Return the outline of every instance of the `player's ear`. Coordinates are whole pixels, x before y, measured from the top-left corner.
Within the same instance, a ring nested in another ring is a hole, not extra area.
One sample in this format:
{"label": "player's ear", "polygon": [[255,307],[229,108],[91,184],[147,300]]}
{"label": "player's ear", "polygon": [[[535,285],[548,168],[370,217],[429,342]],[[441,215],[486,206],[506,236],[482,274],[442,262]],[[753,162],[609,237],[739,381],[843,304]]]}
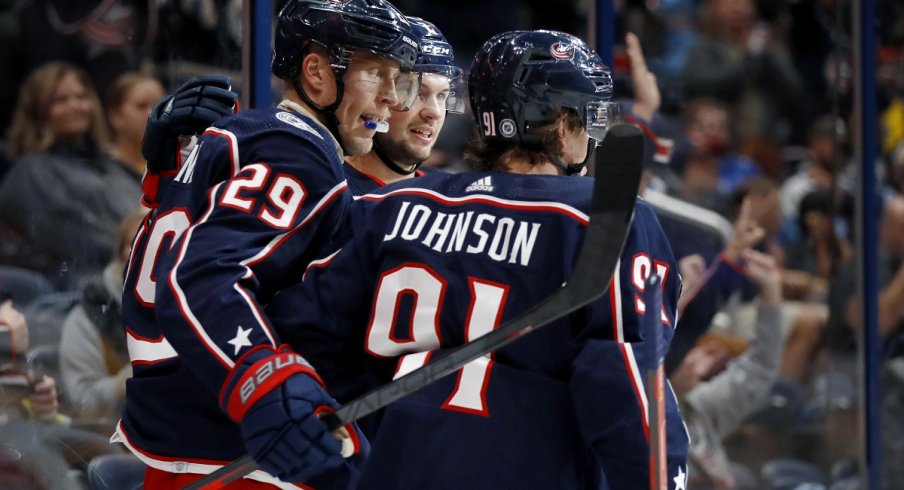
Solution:
{"label": "player's ear", "polygon": [[330,64],[328,54],[322,49],[313,48],[307,53],[302,60],[301,65],[301,81],[307,93],[315,103],[322,106],[326,106],[330,104],[335,100],[336,94],[336,82],[334,73]]}

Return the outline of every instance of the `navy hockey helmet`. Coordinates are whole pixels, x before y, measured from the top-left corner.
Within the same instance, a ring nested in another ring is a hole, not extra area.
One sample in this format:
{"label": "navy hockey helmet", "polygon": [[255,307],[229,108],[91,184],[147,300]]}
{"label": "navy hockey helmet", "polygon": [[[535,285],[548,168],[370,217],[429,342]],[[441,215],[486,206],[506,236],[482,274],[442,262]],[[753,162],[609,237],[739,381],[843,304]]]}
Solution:
{"label": "navy hockey helmet", "polygon": [[610,70],[587,44],[577,37],[561,32],[539,30],[535,31],[512,31],[496,35],[485,43],[474,58],[468,81],[468,88],[471,107],[480,130],[479,135],[483,139],[517,142],[522,145],[540,145],[540,138],[533,129],[551,122],[555,110],[561,107],[570,108],[577,112],[588,134],[593,140],[601,141],[616,115],[616,105],[612,102],[613,84]]}
{"label": "navy hockey helmet", "polygon": [[[412,27],[403,14],[390,3],[384,0],[289,0],[278,14],[271,68],[273,74],[280,78],[296,82],[300,68],[300,64],[309,41],[323,46],[329,53],[330,61],[338,80],[342,77],[353,54],[358,51],[367,51],[397,61],[403,70],[411,70],[416,60],[419,47]],[[402,101],[407,108],[417,95],[417,84],[412,87],[397,87],[397,91],[406,90]]]}
{"label": "navy hockey helmet", "polygon": [[431,73],[446,76],[450,82],[450,91],[446,103],[446,110],[453,113],[464,113],[466,101],[464,93],[465,84],[462,69],[456,65],[452,48],[443,34],[434,24],[419,17],[409,16],[407,18],[413,28],[418,42],[420,46],[414,69],[423,73]]}
{"label": "navy hockey helmet", "polygon": [[411,68],[417,58],[418,46],[411,26],[403,14],[391,4],[383,0],[290,0],[279,13],[274,44],[272,71],[279,78],[288,79],[298,74],[304,46],[308,41],[316,42],[329,50],[334,62],[344,65],[355,50],[366,50],[396,60],[404,70]]}

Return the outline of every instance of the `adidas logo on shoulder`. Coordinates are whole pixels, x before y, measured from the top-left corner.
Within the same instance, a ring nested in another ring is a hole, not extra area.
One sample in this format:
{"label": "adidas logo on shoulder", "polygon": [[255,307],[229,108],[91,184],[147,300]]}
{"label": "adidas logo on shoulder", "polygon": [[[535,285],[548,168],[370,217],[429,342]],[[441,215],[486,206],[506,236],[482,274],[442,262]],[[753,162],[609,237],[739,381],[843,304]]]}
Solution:
{"label": "adidas logo on shoulder", "polygon": [[493,187],[491,177],[487,176],[477,180],[470,184],[465,188],[465,192],[471,192],[480,191],[489,192],[493,191]]}

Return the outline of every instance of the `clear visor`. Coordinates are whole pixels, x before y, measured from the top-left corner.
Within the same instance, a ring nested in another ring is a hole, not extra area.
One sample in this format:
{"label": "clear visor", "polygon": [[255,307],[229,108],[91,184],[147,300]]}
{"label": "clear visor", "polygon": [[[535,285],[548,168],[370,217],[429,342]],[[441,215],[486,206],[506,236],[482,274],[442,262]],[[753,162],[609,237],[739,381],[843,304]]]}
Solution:
{"label": "clear visor", "polygon": [[398,111],[407,111],[415,101],[419,91],[421,76],[420,72],[400,69],[398,63],[391,59],[375,53],[365,52],[357,52],[351,57],[347,51],[340,50],[340,54],[334,58],[333,67],[339,73],[344,73],[344,82],[347,88],[374,94],[380,94],[390,100],[390,109]]}
{"label": "clear visor", "polygon": [[619,113],[618,105],[612,102],[597,101],[587,103],[585,112],[586,116],[585,125],[585,129],[590,137],[598,142],[603,140],[609,127],[617,121]]}
{"label": "clear visor", "polygon": [[415,101],[419,91],[421,76],[420,72],[406,71],[395,70],[380,70],[350,71],[346,73],[345,86],[359,91],[382,95],[390,101],[390,109],[397,111],[408,111]]}
{"label": "clear visor", "polygon": [[445,94],[445,110],[451,113],[464,113],[467,102],[467,98],[465,90],[466,86],[462,69],[454,66],[442,65],[416,65],[415,69],[427,75],[431,74],[440,75],[447,78],[449,82],[449,89],[447,94]]}

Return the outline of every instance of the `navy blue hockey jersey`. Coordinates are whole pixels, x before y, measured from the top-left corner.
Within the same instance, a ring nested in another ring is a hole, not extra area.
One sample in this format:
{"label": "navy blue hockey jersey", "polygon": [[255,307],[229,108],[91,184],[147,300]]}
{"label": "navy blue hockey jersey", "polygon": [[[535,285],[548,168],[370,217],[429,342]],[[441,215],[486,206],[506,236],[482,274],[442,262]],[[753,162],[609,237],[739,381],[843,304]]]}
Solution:
{"label": "navy blue hockey jersey", "polygon": [[[239,430],[218,405],[221,387],[236,359],[258,344],[280,345],[281,341],[262,310],[277,290],[298,278],[312,259],[336,247],[325,248],[342,228],[349,202],[337,145],[330,133],[311,117],[281,109],[250,110],[221,120],[206,131],[163,194],[160,207],[148,217],[136,236],[128,267],[123,302],[123,314],[134,377],[127,382],[127,400],[117,436],[148,465],[170,472],[206,473],[246,453]],[[257,471],[257,478],[268,479]]]}
{"label": "navy blue hockey jersey", "polygon": [[[284,336],[315,365],[334,397],[345,402],[425,363],[445,350],[476,338],[540,302],[570,278],[585,233],[593,182],[590,178],[489,173],[435,174],[388,186],[358,199],[350,209],[353,238],[336,253],[311,263],[301,284],[279,293],[267,309]],[[642,374],[645,365],[639,321],[644,314],[660,315],[664,339],[670,340],[680,285],[674,256],[651,208],[639,199],[630,233],[608,296],[526,337],[395,403],[363,424],[373,444],[360,488],[395,489],[604,488],[603,472],[610,488],[636,490],[649,487],[648,432]],[[670,488],[682,488],[688,440],[671,391],[667,400]],[[641,297],[644,280],[652,271],[663,277],[663,310],[646,313]]]}
{"label": "navy blue hockey jersey", "polygon": [[[348,189],[352,196],[360,196],[376,190],[386,185],[383,181],[361,171],[346,162],[343,166],[348,184]],[[422,167],[414,172],[414,177],[420,177],[428,173],[434,173],[438,170]]]}

